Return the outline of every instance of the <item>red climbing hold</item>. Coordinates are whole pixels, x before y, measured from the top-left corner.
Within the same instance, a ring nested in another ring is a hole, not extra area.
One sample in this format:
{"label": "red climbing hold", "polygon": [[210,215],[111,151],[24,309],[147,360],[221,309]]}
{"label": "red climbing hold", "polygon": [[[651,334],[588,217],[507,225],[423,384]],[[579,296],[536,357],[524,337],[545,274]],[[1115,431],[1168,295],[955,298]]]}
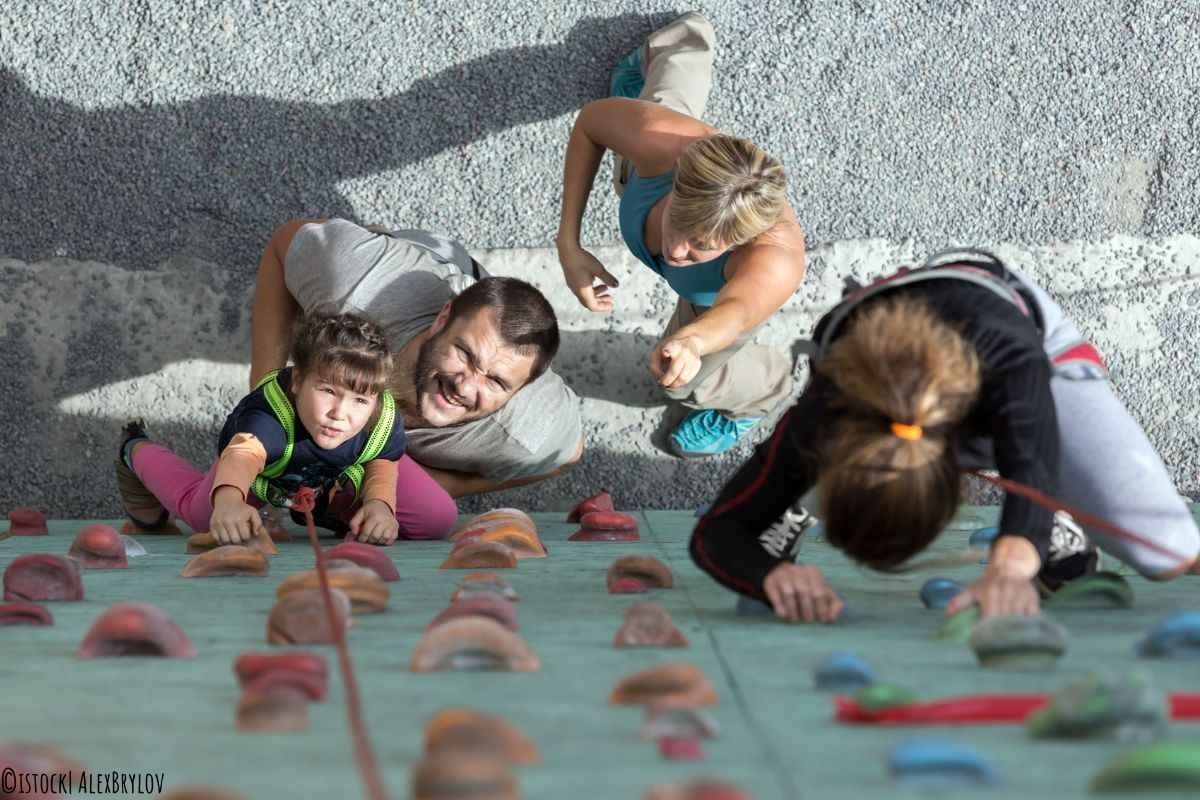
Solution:
{"label": "red climbing hold", "polygon": [[18,557],[10,563],[3,576],[4,600],[33,602],[54,601],[81,601],[84,597],[80,568],[77,562],[71,559],[49,553],[34,553]]}
{"label": "red climbing hold", "polygon": [[80,563],[84,569],[125,569],[128,565],[124,545],[119,533],[111,526],[100,524],[85,526],[77,535],[69,550],[68,555]]}

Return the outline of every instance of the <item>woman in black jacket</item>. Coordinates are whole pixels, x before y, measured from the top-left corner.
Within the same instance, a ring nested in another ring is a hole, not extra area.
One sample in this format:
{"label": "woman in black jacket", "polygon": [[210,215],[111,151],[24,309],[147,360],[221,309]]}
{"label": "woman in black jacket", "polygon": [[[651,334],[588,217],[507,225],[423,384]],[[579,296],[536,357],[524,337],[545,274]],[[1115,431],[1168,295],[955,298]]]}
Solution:
{"label": "woman in black jacket", "polygon": [[834,621],[843,603],[815,566],[792,564],[793,549],[809,518],[798,502],[815,485],[827,540],[858,562],[877,569],[895,568],[931,543],[960,505],[960,475],[967,469],[996,469],[1002,478],[1151,537],[1116,535],[1114,529],[1080,525],[1055,503],[1040,504],[1012,491],[1006,497],[985,573],[951,603],[948,614],[976,601],[985,615],[1037,613],[1040,595],[1096,567],[1096,551],[1089,538],[1151,579],[1170,579],[1194,567],[1200,547],[1200,532],[1150,442],[1110,388],[1102,359],[1048,294],[986,252],[969,250],[941,254],[918,270],[904,270],[853,292],[819,322],[813,338],[812,377],[800,399],[725,487],[695,529],[689,549],[695,562],[722,584],[742,594],[770,602],[777,615],[787,620]]}

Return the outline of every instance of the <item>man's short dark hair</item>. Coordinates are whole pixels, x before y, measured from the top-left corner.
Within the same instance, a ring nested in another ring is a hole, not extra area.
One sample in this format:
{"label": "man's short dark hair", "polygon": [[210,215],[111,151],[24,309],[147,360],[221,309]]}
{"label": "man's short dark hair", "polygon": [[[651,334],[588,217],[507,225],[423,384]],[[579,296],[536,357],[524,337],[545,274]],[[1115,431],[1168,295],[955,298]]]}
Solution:
{"label": "man's short dark hair", "polygon": [[555,314],[551,305],[538,289],[525,281],[509,277],[486,277],[471,285],[451,301],[448,324],[459,318],[467,318],[479,311],[489,309],[496,315],[501,339],[522,355],[534,354],[534,361],[529,379],[530,383],[546,370],[556,354],[561,342]]}

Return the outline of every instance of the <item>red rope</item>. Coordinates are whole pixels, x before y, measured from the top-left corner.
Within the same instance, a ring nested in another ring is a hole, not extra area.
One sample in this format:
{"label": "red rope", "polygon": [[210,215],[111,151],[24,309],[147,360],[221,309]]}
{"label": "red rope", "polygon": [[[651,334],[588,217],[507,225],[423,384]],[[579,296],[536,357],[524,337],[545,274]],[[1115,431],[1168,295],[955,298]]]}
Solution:
{"label": "red rope", "polygon": [[309,487],[302,487],[293,498],[291,508],[304,514],[309,540],[314,552],[319,581],[338,655],[340,670],[345,688],[348,715],[353,739],[356,761],[370,800],[389,800],[368,735],[363,717],[358,685],[352,665],[341,619],[335,610],[324,561],[324,555],[318,541],[312,512],[316,501],[316,493]]}
{"label": "red rope", "polygon": [[1148,549],[1173,559],[1181,566],[1191,565],[1195,560],[1142,535],[1127,530],[1100,517],[1067,504],[1029,486],[997,476],[991,476],[979,471],[971,471],[974,475],[1010,493],[1019,495],[1052,512],[1066,511],[1077,521],[1105,532],[1117,538],[1136,543]]}

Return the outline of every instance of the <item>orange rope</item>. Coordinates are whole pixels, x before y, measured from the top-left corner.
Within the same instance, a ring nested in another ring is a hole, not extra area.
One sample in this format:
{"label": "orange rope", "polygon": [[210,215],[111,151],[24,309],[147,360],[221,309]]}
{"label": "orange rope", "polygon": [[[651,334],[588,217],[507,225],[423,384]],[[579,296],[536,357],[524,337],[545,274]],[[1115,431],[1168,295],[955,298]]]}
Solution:
{"label": "orange rope", "polygon": [[388,796],[368,734],[363,717],[358,685],[351,662],[343,625],[335,610],[325,567],[324,555],[318,541],[312,512],[316,501],[316,493],[309,487],[302,487],[292,500],[291,508],[305,515],[308,537],[315,554],[318,577],[338,656],[340,669],[346,693],[347,708],[354,746],[356,761],[370,800],[388,800]]}

